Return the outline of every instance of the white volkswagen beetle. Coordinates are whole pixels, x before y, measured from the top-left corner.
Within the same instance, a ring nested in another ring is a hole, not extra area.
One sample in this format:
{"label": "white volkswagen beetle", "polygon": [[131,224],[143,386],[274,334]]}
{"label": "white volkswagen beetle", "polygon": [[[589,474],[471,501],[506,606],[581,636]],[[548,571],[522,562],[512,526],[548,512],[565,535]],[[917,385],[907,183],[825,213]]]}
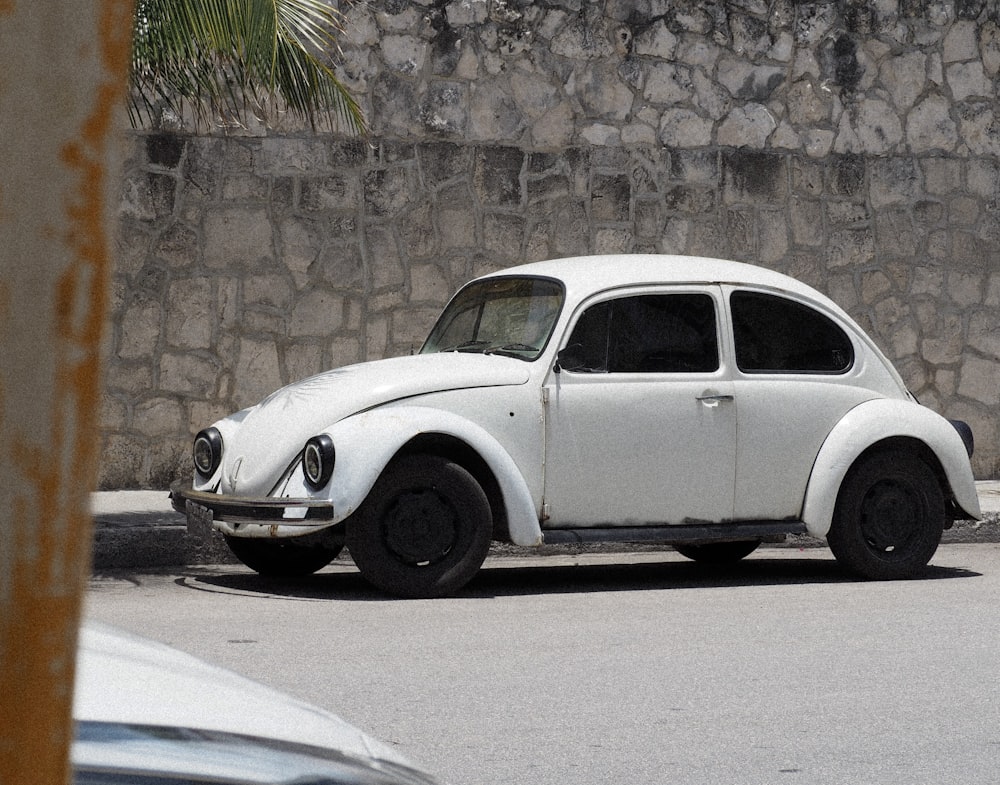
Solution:
{"label": "white volkswagen beetle", "polygon": [[926,566],[953,519],[980,517],[970,462],[973,435],[964,423],[950,422],[916,402],[893,367],[862,329],[826,296],[785,275],[738,262],[678,256],[623,255],[570,258],[524,265],[478,278],[455,294],[417,355],[344,366],[291,385],[200,432],[194,441],[194,487],[174,487],[174,506],[210,515],[237,557],[261,574],[308,574],[329,563],[345,543],[363,576],[378,588],[398,596],[429,597],[455,592],[477,573],[493,540],[525,546],[573,542],[662,542],[699,561],[741,559],[762,543],[801,533],[826,538],[836,558],[861,577],[887,579],[912,576]]}

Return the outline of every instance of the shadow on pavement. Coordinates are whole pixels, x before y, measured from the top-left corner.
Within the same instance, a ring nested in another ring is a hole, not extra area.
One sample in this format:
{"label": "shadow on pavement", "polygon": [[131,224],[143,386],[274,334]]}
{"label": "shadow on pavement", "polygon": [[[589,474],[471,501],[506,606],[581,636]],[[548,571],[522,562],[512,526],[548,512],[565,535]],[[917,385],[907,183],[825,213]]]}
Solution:
{"label": "shadow on pavement", "polygon": [[[754,557],[726,567],[711,566],[685,561],[646,561],[635,563],[505,565],[489,564],[455,597],[462,599],[484,599],[545,594],[725,588],[729,587],[866,583],[848,573],[832,559]],[[205,567],[190,571],[175,580],[178,585],[194,590],[238,594],[260,598],[309,601],[384,601],[394,599],[373,588],[351,566],[338,566],[304,578],[294,579],[265,578],[252,572],[227,571],[214,573]],[[932,566],[915,580],[943,580],[978,577],[980,573],[961,568]]]}

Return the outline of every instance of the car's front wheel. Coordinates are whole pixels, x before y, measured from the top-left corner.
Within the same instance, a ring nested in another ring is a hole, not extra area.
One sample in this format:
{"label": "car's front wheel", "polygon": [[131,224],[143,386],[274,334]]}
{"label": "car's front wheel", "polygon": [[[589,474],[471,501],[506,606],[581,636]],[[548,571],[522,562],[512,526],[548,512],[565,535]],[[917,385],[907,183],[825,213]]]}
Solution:
{"label": "car's front wheel", "polygon": [[473,476],[458,464],[436,455],[408,455],[394,460],[384,471],[360,508],[347,522],[347,546],[363,577],[379,589],[399,597],[422,598],[443,596],[457,591],[477,573],[489,550],[492,532],[492,515],[487,497]]}
{"label": "car's front wheel", "polygon": [[934,554],[942,536],[946,515],[943,493],[934,471],[915,454],[894,451],[877,453],[863,459],[850,471],[841,487],[828,539],[829,546],[836,558],[853,572],[867,578],[880,580],[912,577],[926,566]]}
{"label": "car's front wheel", "polygon": [[301,544],[292,539],[269,539],[234,537],[226,535],[225,539],[228,546],[235,556],[244,564],[264,576],[282,578],[299,577],[311,574],[321,569],[334,560],[342,549],[342,545]]}
{"label": "car's front wheel", "polygon": [[747,541],[689,544],[674,544],[674,549],[684,556],[694,561],[709,564],[724,564],[736,562],[747,556],[757,549],[761,544],[759,540],[749,540]]}

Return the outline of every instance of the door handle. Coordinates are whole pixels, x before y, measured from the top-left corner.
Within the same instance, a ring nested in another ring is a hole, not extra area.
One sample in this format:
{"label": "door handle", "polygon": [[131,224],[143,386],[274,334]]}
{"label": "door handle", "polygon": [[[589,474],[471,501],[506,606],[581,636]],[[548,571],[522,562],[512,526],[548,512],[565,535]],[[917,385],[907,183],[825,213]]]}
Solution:
{"label": "door handle", "polygon": [[715,408],[722,402],[734,401],[734,396],[730,394],[704,394],[706,395],[697,396],[697,400],[703,403],[706,407]]}

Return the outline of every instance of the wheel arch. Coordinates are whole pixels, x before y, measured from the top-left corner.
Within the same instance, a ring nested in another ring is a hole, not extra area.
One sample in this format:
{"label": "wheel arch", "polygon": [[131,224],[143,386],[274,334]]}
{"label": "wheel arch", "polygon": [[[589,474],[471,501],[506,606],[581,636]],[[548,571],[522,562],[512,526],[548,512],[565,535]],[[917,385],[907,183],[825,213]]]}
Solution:
{"label": "wheel arch", "polygon": [[829,531],[840,490],[849,472],[864,458],[880,451],[903,450],[915,454],[929,466],[938,479],[950,516],[977,518],[981,515],[970,463],[963,441],[954,426],[938,414],[914,402],[889,399],[878,399],[863,403],[851,410],[834,428],[822,445],[813,466],[803,505],[802,518],[812,536],[825,537]]}
{"label": "wheel arch", "polygon": [[328,429],[338,452],[332,485],[335,506],[347,518],[360,506],[385,468],[394,458],[404,455],[425,452],[453,460],[471,473],[483,489],[493,510],[493,537],[523,545],[541,544],[542,536],[535,505],[526,482],[513,458],[494,437],[480,426],[452,412],[418,406],[395,406],[370,410],[340,421]]}

